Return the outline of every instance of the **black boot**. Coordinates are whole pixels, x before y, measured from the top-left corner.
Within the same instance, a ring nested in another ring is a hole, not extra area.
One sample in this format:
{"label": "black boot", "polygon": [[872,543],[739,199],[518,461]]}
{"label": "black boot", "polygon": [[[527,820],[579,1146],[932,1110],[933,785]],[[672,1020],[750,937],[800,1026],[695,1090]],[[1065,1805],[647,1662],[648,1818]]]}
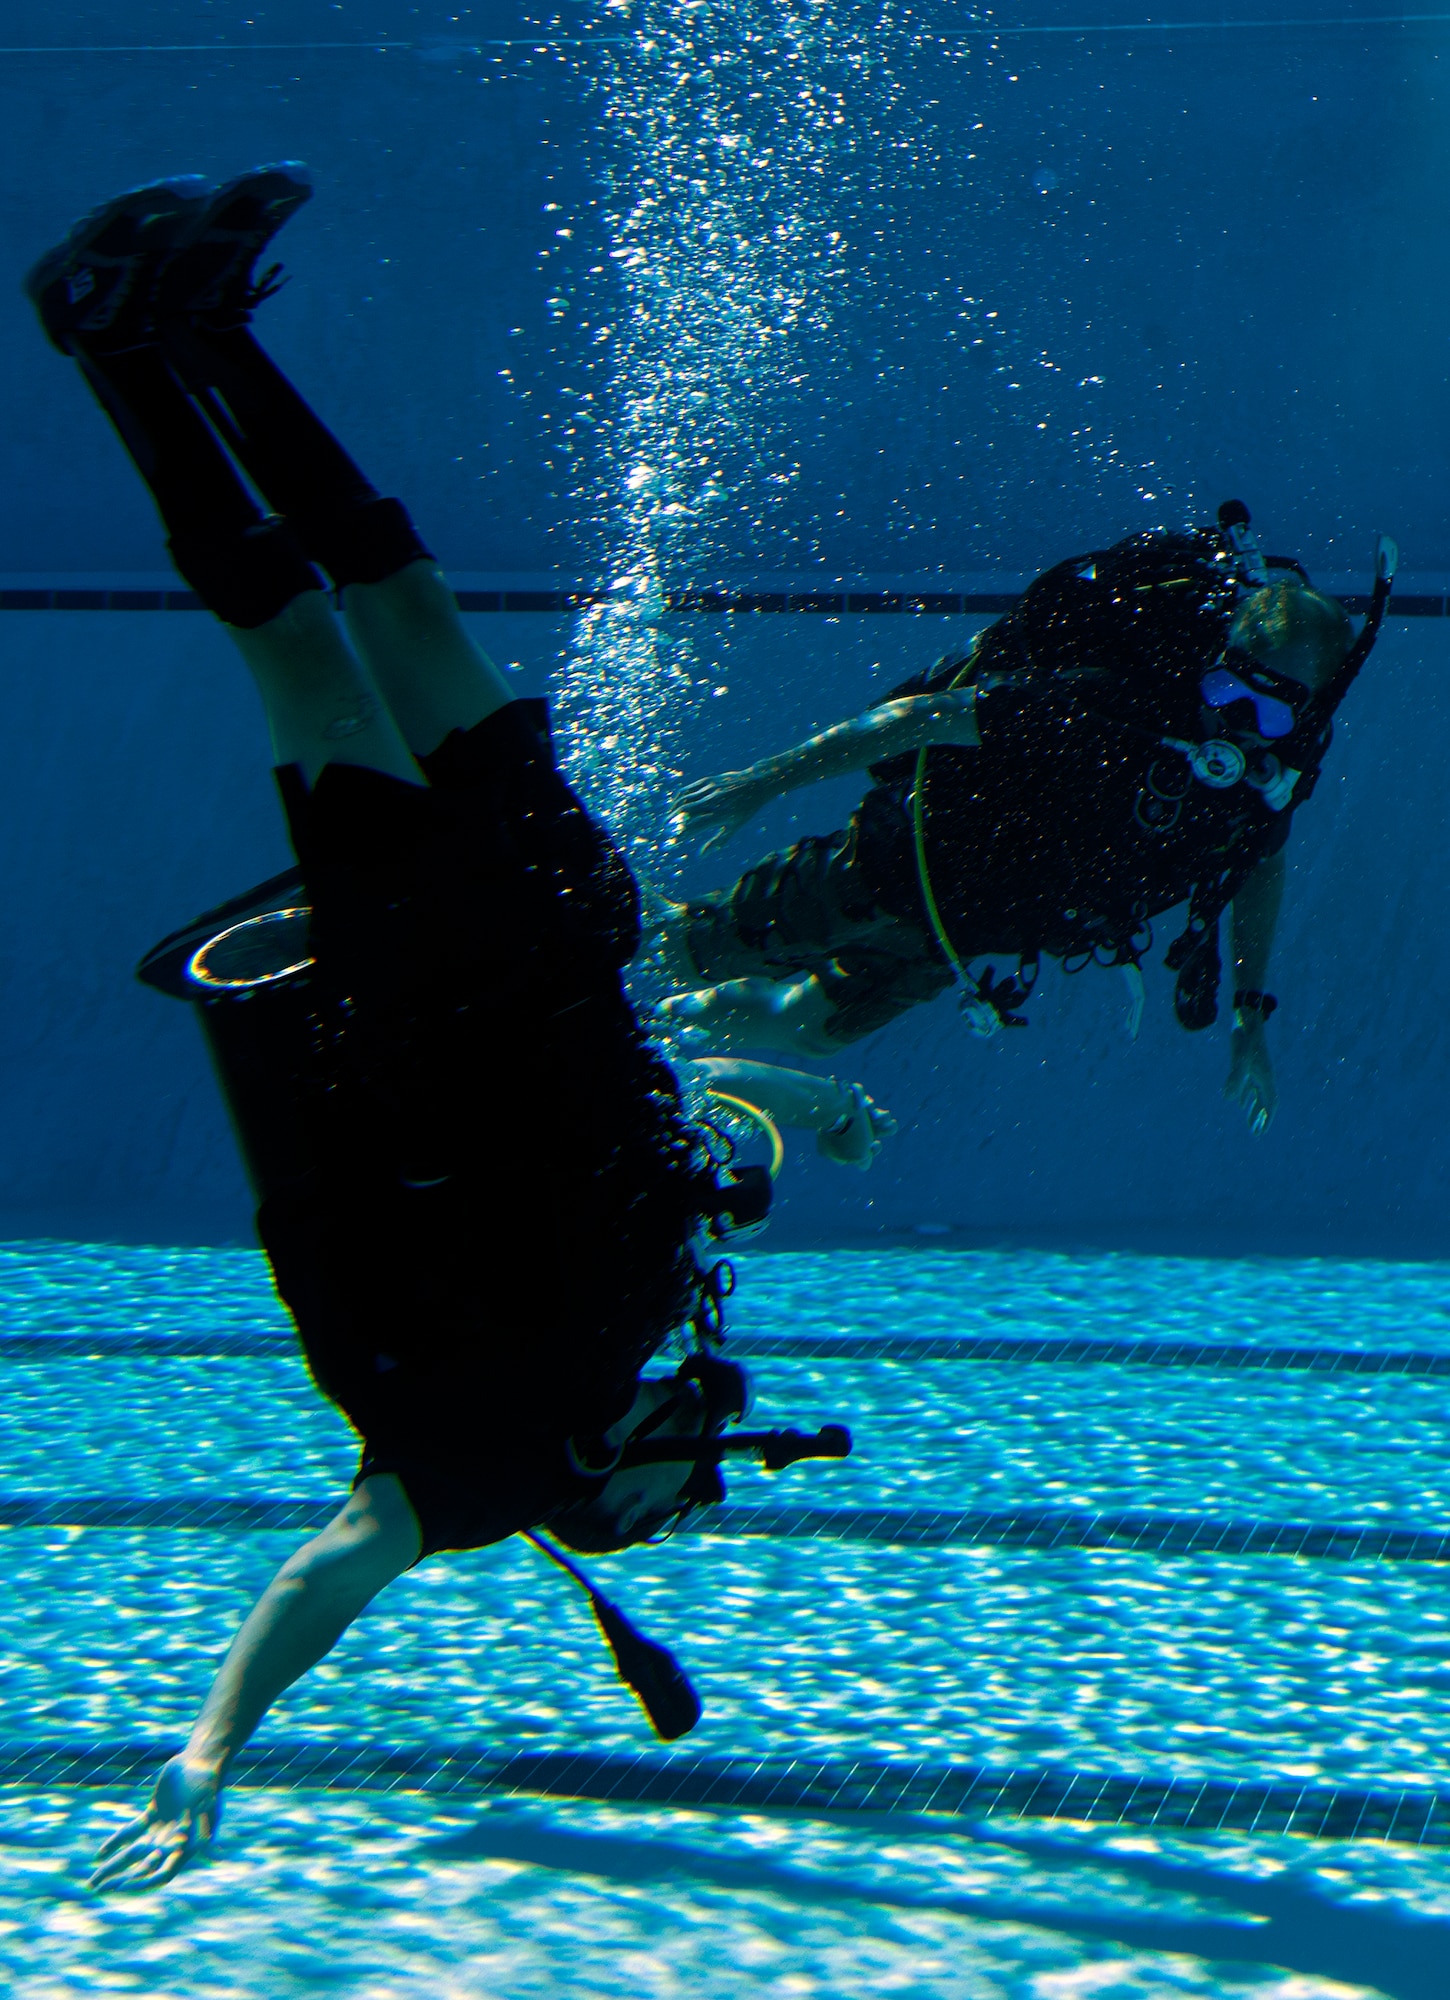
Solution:
{"label": "black boot", "polygon": [[247,630],[267,623],[303,592],[325,587],[285,522],[262,515],[217,439],[156,347],[141,346],[119,353],[77,352],[84,374],[152,492],[168,532],[168,546],[180,574],[216,615],[229,624]]}

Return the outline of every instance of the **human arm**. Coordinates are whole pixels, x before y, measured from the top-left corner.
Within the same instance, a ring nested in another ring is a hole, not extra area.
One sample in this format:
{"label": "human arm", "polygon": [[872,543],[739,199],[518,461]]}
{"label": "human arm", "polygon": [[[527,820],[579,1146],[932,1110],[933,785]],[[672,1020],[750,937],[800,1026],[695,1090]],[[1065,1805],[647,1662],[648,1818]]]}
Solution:
{"label": "human arm", "polygon": [[364,1481],[332,1523],[285,1562],[241,1626],[213,1682],[184,1750],[163,1768],[152,1799],[141,1819],[112,1836],[100,1849],[91,1882],[94,1887],[151,1888],[170,1880],[215,1832],[227,1768],[281,1693],[330,1651],[347,1628],[383,1586],[416,1561],[422,1543],[417,1521],[396,1476],[385,1474]]}
{"label": "human arm", "polygon": [[[1235,991],[1264,992],[1283,894],[1286,869],[1282,850],[1260,862],[1242,885],[1232,904],[1232,960]],[[1261,1134],[1273,1118],[1277,1103],[1277,1092],[1266,1035],[1266,1017],[1261,1011],[1235,1010],[1231,1041],[1231,1062],[1224,1095],[1243,1107],[1252,1131]]]}
{"label": "human arm", "polygon": [[767,1113],[778,1124],[816,1132],[818,1152],[837,1163],[868,1170],[883,1141],[898,1129],[893,1116],[873,1102],[858,1084],[843,1085],[838,1080],[749,1060],[726,1057],[708,1057],[692,1060],[687,1067],[705,1087],[741,1097]]}
{"label": "human arm", "polygon": [[980,740],[975,716],[976,686],[897,698],[823,731],[791,749],[745,768],[694,781],[678,797],[677,808],[687,825],[714,829],[700,851],[719,846],[773,801],[795,789],[865,769],[877,762],[932,746],[979,747]]}

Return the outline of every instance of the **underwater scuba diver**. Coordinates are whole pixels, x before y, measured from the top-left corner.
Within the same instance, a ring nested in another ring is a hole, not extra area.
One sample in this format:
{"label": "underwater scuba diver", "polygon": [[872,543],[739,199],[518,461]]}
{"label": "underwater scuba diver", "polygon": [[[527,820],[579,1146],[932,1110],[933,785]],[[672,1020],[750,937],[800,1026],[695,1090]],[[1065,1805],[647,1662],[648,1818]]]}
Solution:
{"label": "underwater scuba diver", "polygon": [[[721,1457],[745,1450],[772,1467],[849,1451],[846,1431],[740,1433],[749,1383],[720,1350],[725,1244],[762,1221],[770,1190],[765,1168],[731,1167],[717,1136],[686,1119],[675,1077],[642,1032],[620,977],[639,940],[638,890],[618,852],[554,768],[544,704],[519,700],[465,633],[448,588],[400,502],[380,496],[252,337],[252,310],[277,284],[255,261],[311,191],[305,170],[286,162],[217,187],[193,177],[133,190],[85,217],[25,281],[52,344],[77,362],[154,494],[177,569],[229,631],[259,687],[272,735],[279,789],[299,867],[158,946],[142,975],[189,995],[203,1022],[258,1200],[258,1231],[316,1384],[358,1431],[362,1455],[350,1498],[329,1526],[285,1562],[237,1632],[183,1750],[165,1765],[146,1813],[103,1847],[94,1881],[131,1887],[166,1881],[213,1832],[228,1768],[276,1698],[331,1648],[383,1586],[425,1557],[525,1534],[584,1585],[620,1666],[663,1736],[683,1734],[700,1704],[670,1654],[644,1640],[538,1527],[577,1551],[622,1549],[722,1497]],[[808,1078],[847,1158],[877,1143],[863,1097],[832,1098]],[[641,1371],[672,1340],[679,1364],[662,1376]],[[237,467],[274,512],[263,516]],[[709,1069],[710,1088],[741,1073]]]}
{"label": "underwater scuba diver", "polygon": [[775,799],[798,787],[863,769],[874,782],[845,830],[805,839],[749,868],[732,887],[675,905],[661,923],[657,957],[681,990],[661,1003],[672,1030],[695,1047],[830,1054],[955,984],[970,1026],[984,1034],[1026,1025],[1022,1010],[1045,954],[1073,972],[1092,963],[1122,968],[1132,988],[1135,1035],[1153,919],[1186,902],[1188,923],[1166,952],[1180,1025],[1200,1031],[1218,1018],[1220,917],[1231,909],[1234,1023],[1227,1093],[1261,1132],[1275,1112],[1276,1092],[1265,1029],[1278,1000],[1266,989],[1291,819],[1312,793],[1331,739],[1333,714],[1375,642],[1399,557],[1392,540],[1379,538],[1373,599],[1359,637],[1342,605],[1316,591],[1296,561],[1262,556],[1243,503],[1228,501],[1210,530],[1146,533],[1058,565],[1037,579],[1006,616],[870,710],[772,758],[689,785],[678,800],[682,816],[720,845]]}

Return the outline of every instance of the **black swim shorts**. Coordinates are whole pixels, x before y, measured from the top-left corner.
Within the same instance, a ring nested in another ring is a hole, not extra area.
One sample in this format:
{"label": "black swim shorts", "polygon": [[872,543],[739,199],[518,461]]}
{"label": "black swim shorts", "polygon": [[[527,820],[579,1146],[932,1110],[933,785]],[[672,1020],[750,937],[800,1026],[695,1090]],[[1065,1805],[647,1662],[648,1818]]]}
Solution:
{"label": "black swim shorts", "polygon": [[300,1168],[265,1189],[257,1226],[318,1384],[363,1437],[363,1472],[396,1471],[424,1527],[425,1552],[495,1541],[582,1496],[563,1449],[569,1435],[603,1430],[630,1407],[639,1368],[694,1308],[699,1275],[687,1248],[698,1201],[699,1156],[670,1071],[644,1037],[622,986],[621,969],[638,943],[636,888],[624,863],[557,772],[534,705],[513,704],[424,760],[428,790],[365,771],[329,765],[309,795],[293,777],[282,786],[311,905],[317,964],[307,990],[307,1043],[295,1052]]}
{"label": "black swim shorts", "polygon": [[929,932],[883,910],[859,862],[857,826],[804,840],[750,868],[731,889],[688,900],[685,947],[702,980],[712,983],[755,975],[778,981],[816,977],[831,1005],[823,1032],[845,1044],[874,1032],[911,1007],[934,998],[953,984],[953,973]]}

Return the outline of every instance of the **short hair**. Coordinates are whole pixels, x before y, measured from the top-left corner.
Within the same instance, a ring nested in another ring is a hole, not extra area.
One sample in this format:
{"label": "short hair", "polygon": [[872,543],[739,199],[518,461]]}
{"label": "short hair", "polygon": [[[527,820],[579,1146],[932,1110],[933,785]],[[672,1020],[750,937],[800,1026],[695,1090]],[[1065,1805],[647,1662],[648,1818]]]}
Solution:
{"label": "short hair", "polygon": [[1315,689],[1322,686],[1342,663],[1354,640],[1353,620],[1338,601],[1302,584],[1280,581],[1252,592],[1239,606],[1230,629],[1230,643],[1271,668],[1291,674]]}

